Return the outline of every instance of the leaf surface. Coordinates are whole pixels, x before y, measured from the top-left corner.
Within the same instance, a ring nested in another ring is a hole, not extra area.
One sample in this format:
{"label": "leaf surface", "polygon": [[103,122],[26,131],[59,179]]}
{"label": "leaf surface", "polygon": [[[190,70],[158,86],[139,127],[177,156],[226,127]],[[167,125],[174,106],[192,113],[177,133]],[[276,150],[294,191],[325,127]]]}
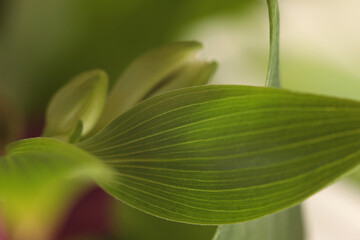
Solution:
{"label": "leaf surface", "polygon": [[360,161],[360,103],[355,101],[298,93],[277,89],[243,86],[204,86],[189,88],[171,92],[144,101],[118,118],[97,135],[79,144],[80,147],[101,158],[114,169],[114,174],[110,175],[99,182],[101,186],[116,197],[141,210],[163,218],[184,222],[202,224],[226,224],[247,221],[267,215],[297,204],[334,181],[358,165]]}

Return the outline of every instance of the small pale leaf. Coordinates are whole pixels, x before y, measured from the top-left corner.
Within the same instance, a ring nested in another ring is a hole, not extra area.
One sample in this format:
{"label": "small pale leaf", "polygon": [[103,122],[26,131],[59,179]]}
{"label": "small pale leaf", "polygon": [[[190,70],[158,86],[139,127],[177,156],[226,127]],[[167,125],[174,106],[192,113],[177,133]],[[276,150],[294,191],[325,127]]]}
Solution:
{"label": "small pale leaf", "polygon": [[199,55],[202,48],[201,44],[197,42],[175,42],[151,50],[140,56],[132,62],[118,80],[111,92],[105,107],[104,112],[95,130],[99,130],[117,117],[131,108],[139,102],[147,98],[169,90],[205,84],[209,80],[216,68],[216,63],[202,59]]}
{"label": "small pale leaf", "polygon": [[66,85],[57,92],[52,99],[48,107],[46,115],[46,127],[43,135],[47,137],[54,137],[68,141],[73,135],[78,128],[80,121],[82,124],[81,134],[77,133],[81,137],[90,132],[97,122],[102,112],[107,95],[108,79],[107,74],[101,70],[93,70],[81,74],[75,77]]}

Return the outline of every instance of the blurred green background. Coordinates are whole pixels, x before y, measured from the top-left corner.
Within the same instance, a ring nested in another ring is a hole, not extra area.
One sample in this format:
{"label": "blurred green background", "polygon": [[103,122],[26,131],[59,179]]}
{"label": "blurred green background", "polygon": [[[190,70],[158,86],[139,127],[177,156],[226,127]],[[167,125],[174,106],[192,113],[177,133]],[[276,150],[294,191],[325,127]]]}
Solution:
{"label": "blurred green background", "polygon": [[38,114],[42,112],[47,101],[54,91],[67,81],[71,77],[83,71],[94,68],[101,68],[109,73],[111,82],[115,81],[126,65],[139,54],[150,48],[175,40],[178,33],[198,20],[218,13],[236,14],[252,1],[248,0],[229,0],[225,1],[193,0],[170,1],[166,0],[134,0],[130,1],[118,0],[104,0],[100,1],[90,0],[32,0],[28,1],[18,0],[6,0],[1,3],[2,20],[0,34],[0,74],[2,84],[17,103],[29,115]]}
{"label": "blurred green background", "polygon": [[[204,55],[219,61],[220,69],[213,79],[213,83],[225,83],[263,85],[266,76],[268,43],[268,26],[265,0],[130,0],[0,0],[0,150],[7,142],[26,135],[37,135],[41,130],[44,110],[49,99],[55,91],[72,77],[83,71],[100,67],[109,73],[111,86],[130,61],[147,49],[176,40],[198,40],[204,43]],[[360,3],[355,0],[334,1],[330,2],[323,0],[279,0],[282,21],[281,38],[281,76],[285,88],[349,98],[360,100],[360,44],[360,31],[356,25],[360,20],[358,13]],[[213,233],[213,228],[177,224],[160,220],[110,200],[107,217],[111,218],[108,234],[110,239],[127,239],[131,240],[150,239],[208,239]],[[91,239],[80,234],[78,238]],[[360,174],[356,173],[354,178],[360,179]]]}

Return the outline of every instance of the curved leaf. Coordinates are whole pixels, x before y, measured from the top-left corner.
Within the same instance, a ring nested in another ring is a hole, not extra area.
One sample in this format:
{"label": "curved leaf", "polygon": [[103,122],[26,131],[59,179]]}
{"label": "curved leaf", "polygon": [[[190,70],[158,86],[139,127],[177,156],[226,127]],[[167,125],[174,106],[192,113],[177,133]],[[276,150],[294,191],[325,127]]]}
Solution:
{"label": "curved leaf", "polygon": [[299,206],[297,206],[278,213],[277,213],[258,219],[247,222],[229,225],[225,225],[219,226],[213,240],[291,240],[300,240],[304,239],[303,232],[303,227],[301,219],[301,211]]}
{"label": "curved leaf", "polygon": [[202,224],[226,224],[251,220],[287,208],[300,202],[337,179],[360,163],[360,102],[314,95],[302,94],[276,89],[242,86],[204,86],[179,90],[146,100],[118,118],[97,135],[78,145],[82,148],[101,158],[116,171],[113,177],[105,177],[99,184],[113,195],[134,207],[157,216],[177,221]]}

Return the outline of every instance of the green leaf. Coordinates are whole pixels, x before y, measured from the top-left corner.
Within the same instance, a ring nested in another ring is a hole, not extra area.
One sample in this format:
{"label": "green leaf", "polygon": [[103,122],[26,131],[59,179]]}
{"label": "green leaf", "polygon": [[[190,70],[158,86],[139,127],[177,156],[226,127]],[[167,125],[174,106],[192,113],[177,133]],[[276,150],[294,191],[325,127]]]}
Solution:
{"label": "green leaf", "polygon": [[207,61],[202,59],[198,56],[202,47],[200,43],[196,42],[176,42],[153,49],[143,54],[130,64],[118,81],[112,90],[107,102],[103,113],[96,130],[99,130],[120,115],[131,108],[137,103],[147,98],[170,90],[197,85],[201,85],[206,83],[212,75],[216,68],[216,63]]}
{"label": "green leaf", "polygon": [[113,195],[134,207],[157,216],[177,221],[202,224],[226,224],[251,220],[293,206],[333,182],[360,163],[359,156],[360,102],[307,94],[303,94],[277,89],[243,86],[203,86],[179,90],[146,100],[118,118],[97,135],[78,146],[101,158],[115,170],[114,176],[106,177],[99,184]]}
{"label": "green leaf", "polygon": [[303,225],[301,219],[301,211],[299,205],[281,212],[270,215],[262,218],[247,222],[229,225],[223,225],[219,227],[213,239],[214,240],[291,240],[300,240],[304,239],[303,232]]}
{"label": "green leaf", "polygon": [[98,176],[108,173],[104,165],[91,155],[67,143],[53,139],[41,138],[34,138],[13,143],[7,150],[7,156],[0,158],[0,210],[1,216],[6,221],[7,227],[12,239],[49,239],[55,226],[58,224],[66,209],[77,195],[78,196],[90,182]]}
{"label": "green leaf", "polygon": [[43,135],[47,137],[55,137],[67,141],[81,138],[90,132],[97,122],[102,112],[105,102],[107,94],[108,80],[107,74],[101,70],[93,70],[80,74],[75,77],[66,85],[57,92],[52,99],[48,107],[46,115],[46,127]]}

